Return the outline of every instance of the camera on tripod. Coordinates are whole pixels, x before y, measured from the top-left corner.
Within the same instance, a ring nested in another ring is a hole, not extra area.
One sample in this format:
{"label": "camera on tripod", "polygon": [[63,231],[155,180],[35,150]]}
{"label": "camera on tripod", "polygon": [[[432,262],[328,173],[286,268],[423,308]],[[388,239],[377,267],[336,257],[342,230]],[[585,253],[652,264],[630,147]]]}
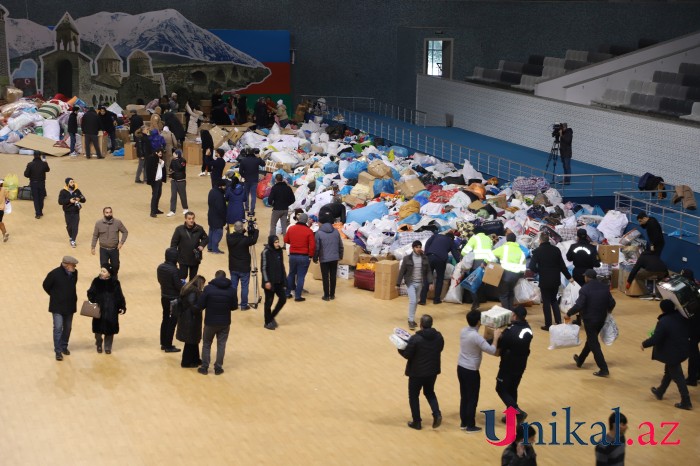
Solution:
{"label": "camera on tripod", "polygon": [[565,123],[558,122],[560,123],[556,123],[552,124],[552,131],[551,136],[555,138],[558,141],[560,137],[561,131]]}
{"label": "camera on tripod", "polygon": [[248,215],[248,217],[246,220],[247,226],[247,230],[249,235],[253,233],[253,231],[257,229],[257,219],[252,215]]}

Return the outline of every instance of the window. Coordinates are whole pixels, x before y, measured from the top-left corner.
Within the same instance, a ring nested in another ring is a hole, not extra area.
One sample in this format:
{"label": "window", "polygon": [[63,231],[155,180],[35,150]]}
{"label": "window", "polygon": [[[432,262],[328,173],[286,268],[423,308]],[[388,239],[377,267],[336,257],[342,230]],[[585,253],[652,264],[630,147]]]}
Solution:
{"label": "window", "polygon": [[452,75],[452,39],[425,39],[425,46],[424,73],[430,76],[443,77],[451,79]]}

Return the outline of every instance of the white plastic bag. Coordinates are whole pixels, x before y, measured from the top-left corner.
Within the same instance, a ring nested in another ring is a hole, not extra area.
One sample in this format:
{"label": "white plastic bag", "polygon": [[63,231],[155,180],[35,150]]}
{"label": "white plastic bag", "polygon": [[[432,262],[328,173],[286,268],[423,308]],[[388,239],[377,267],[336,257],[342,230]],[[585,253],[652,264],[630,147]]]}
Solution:
{"label": "white plastic bag", "polygon": [[568,312],[571,308],[575,304],[579,294],[581,287],[575,282],[568,284],[563,293],[561,298],[560,309],[562,313]]}
{"label": "white plastic bag", "polygon": [[12,213],[12,205],[10,199],[6,200],[4,212],[9,215],[10,214]]}
{"label": "white plastic bag", "polygon": [[552,350],[553,349],[573,347],[580,345],[580,341],[579,337],[580,327],[574,324],[558,324],[549,326],[550,342],[548,349]]}
{"label": "white plastic bag", "polygon": [[528,280],[521,278],[516,284],[514,292],[516,302],[521,304],[528,303],[539,304],[541,301],[541,296],[538,287],[532,282]]}
{"label": "white plastic bag", "polygon": [[395,345],[398,350],[402,350],[406,348],[407,344],[407,342],[395,334],[391,334],[388,339]]}
{"label": "white plastic bag", "polygon": [[601,232],[608,240],[622,236],[623,233],[628,223],[627,216],[621,212],[614,210],[608,211],[603,219],[597,227],[597,230]]}
{"label": "white plastic bag", "polygon": [[603,343],[608,346],[612,345],[615,340],[619,337],[619,330],[617,325],[614,319],[610,313],[608,313],[603,327],[600,333]]}

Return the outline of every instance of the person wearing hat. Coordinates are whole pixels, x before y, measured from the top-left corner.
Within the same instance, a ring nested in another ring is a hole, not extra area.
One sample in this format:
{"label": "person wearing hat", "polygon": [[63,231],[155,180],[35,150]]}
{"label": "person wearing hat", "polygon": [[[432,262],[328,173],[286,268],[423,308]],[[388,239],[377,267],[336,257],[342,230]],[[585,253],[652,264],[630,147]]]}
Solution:
{"label": "person wearing hat", "polygon": [[87,200],[77,186],[73,178],[67,177],[65,180],[65,186],[60,192],[58,198],[58,203],[63,206],[66,228],[69,238],[70,244],[73,248],[77,247],[76,243],[80,219],[80,210],[83,204]]}
{"label": "person wearing hat", "polygon": [[76,268],[78,260],[71,256],[64,256],[59,266],[48,273],[43,282],[42,287],[50,298],[48,311],[52,314],[53,322],[53,338],[55,357],[56,361],[63,361],[63,355],[71,355],[68,346],[71,332],[73,316],[77,309],[77,297],[76,286],[78,278],[78,272]]}
{"label": "person wearing hat", "polygon": [[98,304],[100,309],[100,317],[92,319],[92,330],[95,336],[95,341],[97,353],[103,353],[103,341],[105,354],[111,354],[114,335],[119,333],[119,315],[126,313],[126,303],[119,280],[117,279],[113,269],[109,264],[103,264],[101,268],[98,276],[94,278],[87,292],[87,297],[90,302]]}
{"label": "person wearing hat", "polygon": [[583,366],[588,354],[592,352],[599,370],[593,373],[594,376],[606,377],[610,374],[602,351],[598,337],[604,325],[608,313],[612,312],[616,304],[608,285],[598,280],[596,272],[591,269],[584,271],[585,283],[579,292],[578,298],[576,302],[567,313],[566,322],[570,321],[570,316],[580,313],[585,327],[586,337],[586,342],[580,354],[572,356],[578,368]]}
{"label": "person wearing hat", "polygon": [[529,264],[529,269],[539,275],[539,287],[541,291],[543,309],[545,324],[541,329],[547,331],[552,324],[552,314],[556,324],[561,324],[561,315],[557,298],[558,291],[561,284],[561,274],[563,274],[567,280],[573,282],[573,279],[567,268],[562,256],[561,251],[555,246],[551,244],[547,233],[540,233],[540,245],[533,251],[531,260]]}
{"label": "person wearing hat", "polygon": [[287,127],[289,124],[289,119],[287,111],[287,108],[284,103],[282,99],[277,100],[276,114],[280,127],[283,128]]}
{"label": "person wearing hat", "polygon": [[515,287],[519,279],[523,276],[526,269],[526,258],[525,254],[516,240],[516,236],[513,232],[506,234],[506,243],[495,249],[492,253],[493,257],[499,259],[501,266],[504,270],[498,289],[500,302],[502,307],[512,310],[514,305]]}
{"label": "person wearing hat", "polygon": [[3,218],[5,212],[5,208],[9,199],[9,193],[4,187],[4,180],[0,178],[0,232],[2,235],[3,242],[7,242],[9,238],[9,233],[7,233]]}
{"label": "person wearing hat", "polygon": [[421,241],[415,240],[412,244],[412,253],[407,255],[402,259],[396,284],[398,289],[403,281],[406,286],[409,299],[408,320],[408,325],[410,330],[415,330],[416,326],[415,317],[416,309],[423,284],[427,282],[429,284],[429,288],[433,288],[433,277],[428,258],[423,252]]}
{"label": "person wearing hat", "polygon": [[688,410],[692,410],[692,405],[681,365],[688,358],[689,354],[687,341],[690,337],[688,320],[680,314],[671,300],[665,299],[658,304],[663,313],[659,317],[654,331],[651,337],[642,342],[641,349],[653,347],[652,359],[664,363],[664,374],[659,387],[652,387],[651,391],[658,400],[662,399],[672,379],[677,386],[681,396],[681,402],[674,404],[676,408]]}
{"label": "person wearing hat", "polygon": [[169,165],[165,165],[168,167],[171,181],[171,187],[170,210],[166,216],[171,217],[175,215],[175,213],[177,202],[177,198],[179,195],[184,214],[188,212],[188,204],[186,188],[186,168],[187,162],[182,155],[182,151],[178,149],[172,153],[172,158]]}
{"label": "person wearing hat", "polygon": [[71,112],[68,118],[67,127],[67,133],[69,134],[70,142],[70,156],[76,156],[78,155],[75,149],[77,137],[78,129],[78,119],[79,107],[74,105],[71,109]]}
{"label": "person wearing hat", "polygon": [[587,231],[583,228],[577,230],[577,242],[571,245],[566,255],[567,260],[573,263],[574,267],[572,277],[582,287],[585,285],[584,272],[589,269],[600,267],[600,261],[596,247],[589,242]]}
{"label": "person wearing hat", "polygon": [[27,164],[23,175],[28,178],[34,206],[36,219],[40,219],[43,215],[44,200],[47,194],[45,186],[46,180],[46,175],[50,170],[48,163],[44,160],[42,160],[41,153],[35,150],[33,157],[33,160]]}
{"label": "person wearing hat", "polygon": [[315,252],[315,239],[313,231],[308,227],[308,215],[302,212],[297,219],[297,223],[289,228],[284,236],[285,243],[289,245],[289,273],[287,279],[287,298],[291,298],[291,292],[294,290],[296,302],[301,302],[306,300],[302,296],[302,292],[305,279],[311,260],[314,256]]}
{"label": "person wearing hat", "polygon": [[259,236],[259,232],[254,221],[248,221],[247,235],[243,223],[239,221],[233,224],[233,232],[229,232],[226,236],[226,241],[228,249],[228,262],[232,285],[237,292],[239,280],[241,284],[241,291],[240,310],[245,311],[250,309],[248,298],[249,286],[251,271],[251,247],[257,243]]}
{"label": "person wearing hat", "polygon": [[530,352],[530,345],[533,338],[533,333],[526,319],[527,312],[524,306],[516,306],[511,317],[511,324],[502,332],[497,344],[497,355],[501,358],[497,375],[496,392],[507,407],[513,407],[518,410],[518,423],[522,422],[528,415],[518,406],[518,389],[525,371]]}

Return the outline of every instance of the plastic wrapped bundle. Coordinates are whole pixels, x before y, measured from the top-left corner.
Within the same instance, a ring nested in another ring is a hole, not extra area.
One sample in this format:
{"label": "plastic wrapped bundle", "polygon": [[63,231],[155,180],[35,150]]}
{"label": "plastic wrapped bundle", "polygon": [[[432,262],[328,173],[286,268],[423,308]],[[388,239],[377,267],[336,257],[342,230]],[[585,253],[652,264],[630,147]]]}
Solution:
{"label": "plastic wrapped bundle", "polygon": [[512,311],[496,305],[489,310],[481,313],[481,324],[488,327],[495,328],[499,328],[507,326],[511,322]]}
{"label": "plastic wrapped bundle", "polygon": [[548,350],[573,347],[581,345],[579,337],[580,327],[574,324],[558,324],[549,326],[550,344]]}

